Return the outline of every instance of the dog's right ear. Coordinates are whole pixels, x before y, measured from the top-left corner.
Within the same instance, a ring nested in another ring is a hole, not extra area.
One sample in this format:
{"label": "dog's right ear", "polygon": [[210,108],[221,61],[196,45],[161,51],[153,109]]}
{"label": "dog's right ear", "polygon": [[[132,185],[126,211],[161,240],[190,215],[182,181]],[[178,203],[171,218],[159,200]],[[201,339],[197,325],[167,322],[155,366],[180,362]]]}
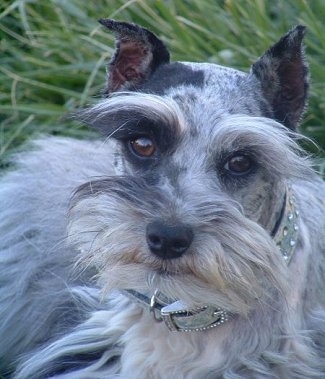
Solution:
{"label": "dog's right ear", "polygon": [[155,70],[159,66],[165,63],[169,63],[170,57],[169,53],[163,42],[152,33],[146,29],[134,24],[107,19],[100,19],[99,22],[108,29],[115,33],[116,37],[116,48],[115,53],[108,65],[108,79],[105,94],[107,95],[112,92],[127,90],[135,90],[145,82]]}

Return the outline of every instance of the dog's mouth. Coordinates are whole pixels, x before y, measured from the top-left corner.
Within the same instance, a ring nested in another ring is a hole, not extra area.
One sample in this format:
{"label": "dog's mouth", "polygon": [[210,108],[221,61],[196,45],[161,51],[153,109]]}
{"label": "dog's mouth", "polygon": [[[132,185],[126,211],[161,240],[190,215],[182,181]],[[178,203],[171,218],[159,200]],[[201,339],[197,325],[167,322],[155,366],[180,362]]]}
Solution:
{"label": "dog's mouth", "polygon": [[170,277],[172,277],[190,273],[188,269],[182,265],[182,258],[176,258],[171,261],[166,259],[160,259],[154,267],[152,271],[158,275],[167,279]]}
{"label": "dog's mouth", "polygon": [[162,268],[164,269],[158,269],[153,271],[155,275],[157,275],[164,278],[168,280],[169,279],[174,277],[180,275],[180,274],[179,270],[166,268]]}

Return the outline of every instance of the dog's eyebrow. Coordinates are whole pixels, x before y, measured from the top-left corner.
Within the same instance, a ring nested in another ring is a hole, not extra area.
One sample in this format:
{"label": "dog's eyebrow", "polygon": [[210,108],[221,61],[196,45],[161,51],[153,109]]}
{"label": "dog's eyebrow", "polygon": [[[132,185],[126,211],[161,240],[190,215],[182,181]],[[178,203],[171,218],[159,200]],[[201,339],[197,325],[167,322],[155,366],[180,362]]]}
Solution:
{"label": "dog's eyebrow", "polygon": [[187,128],[184,116],[177,103],[170,98],[150,94],[127,92],[119,92],[104,100],[91,108],[82,111],[75,117],[78,119],[99,130],[108,136],[114,136],[120,130],[125,132],[131,128],[135,131],[137,127],[152,125],[152,127],[168,128],[171,133],[178,135],[182,134]]}
{"label": "dog's eyebrow", "polygon": [[303,138],[297,134],[288,130],[285,126],[271,119],[262,117],[255,117],[244,115],[231,115],[220,121],[211,139],[215,146],[222,146],[223,151],[228,152],[232,152],[239,150],[255,153],[259,160],[270,173],[275,173],[279,176],[284,175],[288,172],[294,177],[306,178],[311,175],[311,165],[303,149],[297,142]]}
{"label": "dog's eyebrow", "polygon": [[153,134],[157,136],[162,134],[166,136],[178,134],[178,129],[173,125],[169,123],[165,123],[165,120],[152,120],[141,114],[133,113],[131,117],[122,113],[115,116],[119,120],[118,125],[120,125],[112,130],[111,125],[104,128],[100,127],[100,131],[104,133],[107,137],[116,139],[120,140],[124,140],[129,138],[144,134],[145,135]]}

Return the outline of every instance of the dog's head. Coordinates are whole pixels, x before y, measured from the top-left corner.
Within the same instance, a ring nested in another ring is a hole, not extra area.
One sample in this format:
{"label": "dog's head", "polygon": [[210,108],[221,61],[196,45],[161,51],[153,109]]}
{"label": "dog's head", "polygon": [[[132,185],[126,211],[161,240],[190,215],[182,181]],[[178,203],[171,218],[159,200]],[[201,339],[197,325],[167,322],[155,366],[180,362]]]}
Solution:
{"label": "dog's head", "polygon": [[71,204],[69,230],[70,240],[80,249],[80,261],[85,265],[95,266],[104,289],[118,288],[131,289],[151,293],[157,288],[171,298],[184,300],[192,304],[216,304],[234,313],[245,314],[253,307],[279,297],[285,286],[286,265],[272,237],[282,216],[288,180],[305,175],[308,168],[292,136],[305,108],[308,84],[302,46],[304,27],[298,26],[285,35],[254,64],[248,74],[213,64],[170,62],[169,54],[163,43],[150,32],[136,25],[101,19],[101,23],[117,34],[117,45],[115,54],[108,66],[107,97],[95,106],[82,112],[81,117],[114,141],[116,176],[104,177],[82,185],[76,191]]}

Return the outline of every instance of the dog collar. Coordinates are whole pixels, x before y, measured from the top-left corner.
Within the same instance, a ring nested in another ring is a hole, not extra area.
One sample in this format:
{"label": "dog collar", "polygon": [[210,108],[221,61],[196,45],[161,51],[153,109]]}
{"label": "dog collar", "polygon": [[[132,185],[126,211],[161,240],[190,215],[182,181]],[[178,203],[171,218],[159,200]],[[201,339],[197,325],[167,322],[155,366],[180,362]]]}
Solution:
{"label": "dog collar", "polygon": [[194,308],[190,308],[183,302],[179,300],[174,302],[172,302],[164,295],[157,290],[155,291],[154,295],[150,298],[134,290],[125,290],[126,294],[130,297],[134,299],[139,303],[149,308],[152,313],[155,320],[161,322],[163,320],[170,331],[178,331],[182,332],[201,331],[208,330],[226,322],[228,318],[227,312],[217,307],[208,305],[206,306]]}
{"label": "dog collar", "polygon": [[[228,312],[218,307],[209,305],[196,308],[190,308],[185,303],[180,300],[176,301],[169,299],[163,294],[157,290],[151,298],[134,290],[125,290],[124,292],[131,298],[140,304],[150,309],[155,320],[160,322],[164,321],[169,330],[183,332],[202,331],[214,328],[224,323],[228,320]],[[292,258],[297,241],[298,235],[298,222],[299,212],[296,206],[292,190],[289,186],[286,190],[284,202],[279,220],[276,225],[272,235],[273,239],[278,247],[283,258],[288,265]]]}
{"label": "dog collar", "polygon": [[289,264],[293,256],[298,237],[298,233],[299,229],[298,225],[299,211],[296,205],[295,197],[294,196],[291,187],[288,187],[286,191],[283,209],[281,213],[282,215],[272,234],[274,240],[287,264]]}

